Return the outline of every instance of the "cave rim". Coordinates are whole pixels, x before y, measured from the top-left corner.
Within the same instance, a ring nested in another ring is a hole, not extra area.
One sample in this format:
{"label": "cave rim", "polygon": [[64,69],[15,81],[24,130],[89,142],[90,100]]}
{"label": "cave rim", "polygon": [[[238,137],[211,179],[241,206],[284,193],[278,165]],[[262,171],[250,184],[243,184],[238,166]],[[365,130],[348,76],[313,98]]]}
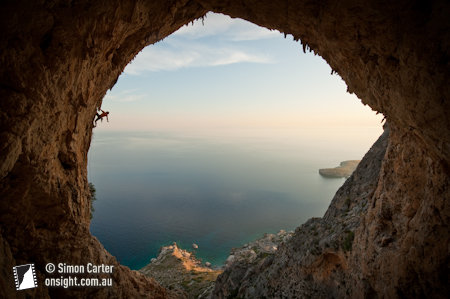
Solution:
{"label": "cave rim", "polygon": [[[414,30],[410,31],[415,33],[413,36],[422,37],[425,42],[423,43],[424,47],[423,49],[432,49],[429,51],[430,55],[425,55],[424,52],[413,48],[413,55],[421,55],[425,58],[423,67],[424,73],[426,77],[426,81],[431,83],[433,83],[429,85],[432,87],[437,87],[442,88],[437,92],[433,92],[429,93],[430,96],[426,99],[422,99],[417,96],[409,98],[403,93],[401,93],[405,91],[400,88],[398,83],[394,79],[393,84],[388,84],[386,87],[386,91],[389,91],[389,88],[393,87],[393,91],[391,93],[387,93],[386,97],[378,96],[374,96],[373,100],[365,96],[360,96],[359,93],[366,94],[362,91],[364,88],[371,89],[379,85],[375,84],[368,84],[360,86],[353,86],[353,89],[356,89],[359,98],[366,100],[370,100],[369,105],[373,109],[377,111],[381,111],[385,112],[388,117],[391,124],[396,125],[392,127],[396,130],[397,136],[401,133],[405,134],[408,138],[404,139],[411,142],[407,143],[410,145],[418,145],[418,149],[421,150],[429,156],[429,159],[434,166],[436,165],[440,167],[444,164],[444,168],[446,167],[448,172],[449,150],[449,141],[448,136],[450,136],[448,126],[442,126],[441,131],[423,121],[429,119],[430,117],[429,115],[427,116],[418,109],[412,109],[415,107],[411,107],[413,112],[418,112],[417,116],[418,120],[411,121],[408,117],[412,115],[405,112],[406,113],[400,113],[399,116],[395,115],[394,113],[399,111],[398,107],[403,108],[411,108],[404,105],[407,99],[409,103],[428,104],[433,107],[443,109],[444,112],[448,110],[448,103],[439,103],[437,96],[439,96],[439,100],[443,100],[449,94],[447,88],[442,89],[443,86],[441,82],[436,83],[436,79],[448,78],[448,69],[444,70],[443,69],[442,65],[438,65],[435,61],[428,60],[431,55],[440,54],[445,53],[443,54],[448,54],[448,50],[443,43],[444,40],[438,39],[436,33],[429,31],[430,34],[426,36],[422,31],[418,33],[414,32]],[[108,89],[107,84],[111,85],[115,78],[108,78],[106,83],[103,82],[104,86],[97,87],[95,95],[89,96],[88,100],[90,101],[89,106],[89,112],[84,112],[84,116],[91,113],[93,117],[95,107],[93,102],[101,103],[103,97],[99,94],[102,90],[104,95]],[[25,93],[31,90],[37,86],[37,84],[31,84],[31,87],[23,90],[22,89],[16,90],[13,89],[14,86],[9,86],[9,81],[7,81],[6,88],[2,87],[6,92],[7,96],[12,99],[14,96],[13,92],[17,92],[20,93],[20,97],[24,97],[28,101],[34,97],[29,97],[29,95]],[[16,170],[16,167],[21,167],[19,162],[23,163],[23,159],[18,161],[18,156],[16,157],[12,154],[15,154],[12,150],[8,152],[13,156],[11,160],[14,160],[11,165],[5,163],[6,166],[2,165],[2,170],[6,169],[5,174],[7,175],[4,176],[2,171],[2,179],[3,178],[10,173],[12,169]],[[88,137],[83,137],[84,145],[79,147],[83,152],[84,155],[87,155],[91,140],[91,136],[88,135],[93,133],[89,128],[83,128],[82,131]],[[88,239],[92,241],[94,239],[89,233],[88,236],[85,234],[81,235],[74,232],[70,236],[71,240],[84,242],[85,240],[86,245]],[[70,219],[67,222],[69,228],[76,221],[83,221],[86,215],[85,211],[83,211],[71,218],[70,217],[71,215],[67,213]],[[78,162],[81,166],[76,168],[79,173],[80,180],[86,179],[86,173],[87,169],[86,165],[82,165],[83,163],[83,159],[79,159]],[[205,8],[206,6],[201,7],[196,9],[196,16],[192,18],[194,19],[199,16],[202,10],[204,14],[208,10],[218,11],[218,12],[222,9],[226,9],[227,7],[224,8],[216,7],[216,9]],[[380,287],[374,279],[377,278],[377,274],[373,272],[368,274],[374,274],[372,281],[368,281],[378,288],[375,289],[381,293],[386,289],[385,285]],[[11,259],[11,261],[28,256],[31,256],[29,251],[24,251],[24,254],[15,252]],[[338,62],[334,61],[336,66],[343,67],[345,72],[345,59],[355,57],[351,52],[350,55],[346,56],[344,54],[344,59]],[[418,130],[412,133],[407,131],[409,125],[420,124],[419,120],[423,122],[424,126],[418,126]],[[16,75],[22,68],[14,66],[8,65],[4,68],[7,70],[12,70],[12,73]],[[434,1],[432,6],[435,7],[434,4],[435,3],[444,7],[443,12],[448,11],[449,6],[446,2],[440,1]],[[428,28],[432,28],[442,29],[448,22],[447,20],[446,23],[439,23],[435,22]],[[438,112],[435,119],[440,121],[445,120],[443,123],[448,125],[448,117],[444,117],[440,114]],[[31,46],[32,50],[34,51],[40,47],[31,41],[23,43],[27,46]],[[209,1],[201,0],[197,0],[195,4],[208,2],[207,8],[214,6],[214,0]],[[86,196],[86,192],[83,191],[83,188],[79,182],[79,189],[81,196],[81,201],[85,200]],[[25,159],[29,157],[32,153],[30,155],[30,151],[27,152],[20,147],[19,151]],[[434,174],[429,171],[424,173],[421,178],[432,177],[430,176],[438,177],[439,174]],[[442,50],[431,47],[427,44],[428,40],[434,42],[438,47],[443,46]],[[93,254],[91,251],[91,257],[95,254],[97,256],[103,252],[99,249],[93,245],[94,250]],[[400,53],[387,52],[391,54],[395,54],[394,59],[390,62],[394,63],[399,62],[398,58]],[[396,282],[386,281],[386,287],[396,287]],[[355,84],[355,80],[351,79],[347,76],[344,80],[348,87],[349,82]],[[50,88],[55,86],[57,84],[51,84],[45,85],[44,83],[44,88],[41,89],[45,91]],[[21,82],[32,83],[32,80],[26,77]],[[408,44],[400,46],[400,51],[407,49]],[[25,68],[28,73],[31,73],[33,67],[31,66]],[[436,135],[440,132],[444,132],[441,136],[442,140],[438,137],[436,142]],[[6,241],[6,246],[8,246],[12,241],[4,236]],[[43,254],[37,257],[44,261],[47,257]],[[422,278],[425,276],[419,276],[426,281],[424,283],[431,283],[430,279],[426,278]],[[13,140],[15,143],[18,139],[20,142],[24,142],[26,138],[17,138],[17,140]],[[413,15],[410,8],[409,10],[406,10],[407,16]],[[362,77],[364,79],[368,79],[368,74],[363,72]],[[391,106],[383,106],[383,104],[389,104],[389,101],[391,101],[395,104]],[[49,235],[51,241],[55,242],[55,235]],[[80,62],[81,58],[76,56],[72,53],[72,57],[76,57],[76,61]],[[54,68],[49,70],[52,72],[56,72],[55,73],[61,69]],[[25,133],[36,133],[35,127],[34,130],[29,130]],[[383,41],[381,34],[380,36],[376,36],[377,40]],[[9,57],[13,57],[10,52],[4,55],[8,58]],[[33,240],[35,244],[39,245],[42,247],[46,245],[37,243],[36,240]],[[236,2],[231,1],[226,4],[230,3],[230,8],[233,4],[236,5]],[[424,268],[419,267],[418,269],[422,272],[418,274],[424,273]],[[399,146],[400,149],[404,149],[400,143],[393,144]],[[423,242],[418,245],[422,248],[426,247]],[[15,227],[8,227],[9,231],[14,231]],[[411,24],[407,21],[405,26],[399,28],[401,29]],[[386,35],[392,35],[392,31],[388,30]],[[444,32],[445,36],[447,42],[449,35]],[[412,84],[406,84],[405,86],[409,88],[412,87]],[[69,196],[69,204],[73,203],[72,199]],[[415,73],[413,68],[407,68],[407,70],[412,70],[414,75]],[[31,217],[32,220],[35,219],[42,220],[37,217]],[[365,45],[371,45],[366,39]],[[65,64],[69,64],[69,59],[65,60]],[[423,83],[425,80],[418,80],[419,83]],[[424,21],[423,18],[419,18],[419,22]],[[399,25],[400,22],[396,21],[398,22],[394,22],[395,25]],[[399,97],[395,97],[394,93],[398,93]],[[15,114],[9,118],[14,120]],[[57,134],[62,132],[58,132],[53,134],[58,138]],[[392,17],[392,14],[385,14],[389,17]],[[434,290],[430,287],[428,287],[429,292],[430,291]],[[62,256],[62,251],[59,251],[58,254]],[[267,28],[274,28],[278,26],[270,27],[264,26]],[[47,128],[44,123],[41,127]],[[448,188],[446,189],[442,189],[446,192],[448,192]],[[423,203],[427,204],[424,200],[419,202]],[[33,145],[39,145],[38,143],[34,142]],[[229,13],[225,13],[228,15],[236,15]],[[365,24],[364,20],[362,20],[361,24]],[[325,59],[329,65],[331,63],[326,59]],[[125,67],[127,63],[123,63],[123,67]],[[26,22],[27,25],[31,24],[31,22]],[[43,115],[45,116],[46,111],[43,111]],[[66,248],[70,245],[65,243]],[[64,109],[63,113],[68,114]],[[396,75],[400,71],[396,70]],[[397,158],[394,153],[393,152],[394,158]],[[48,180],[48,176],[43,178]],[[54,15],[58,13],[53,11]],[[410,38],[412,34],[410,32],[409,36]],[[313,48],[319,44],[316,43]],[[432,72],[434,66],[436,69]],[[89,120],[93,118],[88,116]],[[51,249],[47,247],[43,247],[46,249]],[[433,18],[430,20],[435,21],[435,19]],[[77,184],[75,183],[72,185],[77,186]],[[155,26],[163,26],[160,24]],[[36,105],[32,106],[30,103],[33,109]],[[392,138],[389,140],[394,142]],[[86,207],[82,207],[79,209],[83,209]],[[423,290],[427,290],[425,286]],[[396,121],[391,123],[391,120]],[[383,183],[380,179],[380,184]],[[251,10],[249,14],[253,13]],[[22,58],[20,55],[19,57],[21,60]],[[19,79],[16,81],[20,83]],[[7,89],[11,88],[13,91]],[[39,178],[38,175],[34,177]],[[59,197],[63,200],[62,196]],[[175,3],[179,5],[179,2]],[[348,9],[345,6],[344,9]],[[375,13],[379,13],[376,10]],[[421,14],[420,17],[424,17]],[[24,30],[28,30],[26,27]],[[386,73],[383,73],[383,77]],[[433,154],[437,152],[437,155]],[[38,162],[42,162],[40,159]],[[438,170],[442,170],[439,167]],[[9,211],[6,208],[5,211]],[[422,223],[428,223],[427,221]],[[380,261],[378,258],[376,261]],[[378,278],[382,278],[379,276],[378,274]],[[130,276],[126,278],[132,278]],[[377,107],[379,108],[374,108],[374,106]],[[28,201],[29,197],[26,198]],[[183,25],[181,23],[180,27]],[[143,44],[142,48],[145,46]],[[320,54],[322,57],[324,55]],[[66,99],[66,104],[68,104]],[[436,109],[434,111],[436,114]],[[366,238],[366,240],[371,240]],[[92,19],[92,16],[89,17]],[[60,3],[56,3],[57,5]],[[391,78],[394,76],[390,76]],[[41,81],[38,83],[42,83]],[[17,82],[13,82],[12,84]],[[379,101],[378,103],[375,101]],[[85,122],[81,124],[85,124]],[[52,196],[55,194],[51,194]],[[27,216],[26,214],[23,215]],[[7,35],[7,33],[4,34]],[[447,148],[444,147],[447,146]]]}
{"label": "cave rim", "polygon": [[[257,26],[271,32],[275,31],[280,35],[284,35],[284,40],[297,44],[303,47],[303,53],[301,53],[299,47],[299,54],[302,55],[311,53],[315,56],[317,56],[331,69],[330,76],[337,75],[344,84],[347,89],[345,93],[350,95],[354,95],[359,102],[364,106],[367,106],[378,115],[379,114],[383,115],[383,122],[387,117],[383,112],[371,106],[370,103],[364,103],[364,99],[352,90],[350,88],[348,83],[337,70],[333,69],[329,61],[324,57],[321,54],[316,48],[314,48],[290,31],[283,31],[279,28],[262,25],[254,21],[219,10],[209,9],[201,15],[194,18],[186,22],[171,32],[167,35],[160,37],[156,41],[142,45],[138,51],[134,51],[135,55],[126,63],[117,77],[111,86],[105,89],[98,105],[100,108],[108,93],[110,93],[117,84],[120,78],[126,75],[125,72],[126,67],[132,64],[134,59],[145,49],[165,41],[165,39],[174,35],[185,26],[189,28],[189,25],[194,26],[194,22],[202,22],[202,27],[205,27],[205,20],[207,20],[208,14],[228,16],[232,20],[239,20],[247,22],[254,26]],[[204,68],[204,66],[196,66],[196,68]],[[89,129],[93,132],[93,126]],[[288,41],[289,36],[293,39]],[[252,62],[244,62],[247,63],[254,63]],[[228,65],[233,65],[233,63]],[[189,68],[190,66],[185,67]],[[183,69],[184,67],[179,68]]]}
{"label": "cave rim", "polygon": [[[206,28],[208,26],[204,20],[207,20],[208,14],[222,15],[230,18],[231,19],[226,21],[241,20],[268,31],[271,32],[276,31],[277,35],[277,38],[281,38],[284,34],[283,43],[292,43],[298,46],[296,55],[302,56],[307,55],[314,55],[309,59],[317,57],[323,65],[324,62],[327,67],[331,69],[331,72],[321,72],[320,77],[328,76],[333,77],[337,75],[339,80],[343,82],[347,90],[342,90],[342,94],[354,97],[353,104],[355,100],[359,102],[359,107],[369,107],[373,117],[381,113],[373,109],[370,105],[364,104],[361,98],[353,92],[349,92],[347,83],[341,75],[335,71],[332,68],[327,60],[315,51],[302,43],[301,39],[296,39],[294,35],[290,33],[285,33],[278,30],[259,25],[253,22],[240,17],[234,17],[222,12],[217,12],[210,10],[200,17],[186,23],[168,35],[153,43],[144,46],[125,66],[112,87],[107,90],[101,100],[101,104],[103,104],[107,94],[120,85],[120,78],[126,76],[125,68],[132,64],[138,55],[142,53],[147,48],[154,46],[159,43],[165,42],[165,40],[175,34],[185,26],[192,27],[197,23],[202,22],[202,28]],[[309,220],[316,217],[323,218],[332,202],[333,199],[339,189],[340,189],[350,176],[339,179],[341,182],[338,187],[327,201],[326,208],[320,216],[306,216],[305,220],[302,220],[296,223],[294,230],[301,226]],[[363,158],[382,134],[384,126],[388,122],[382,123],[385,121],[385,117],[381,123],[377,123],[377,129],[381,129],[381,130],[370,143],[369,147],[365,150],[360,158]],[[113,133],[123,133],[127,132],[131,134],[138,132],[140,133],[151,132],[147,130],[140,131],[128,130],[105,130],[102,132]],[[191,68],[205,68],[205,66],[188,66],[173,70],[174,71]],[[90,140],[87,156],[89,156],[93,142],[93,137]],[[91,229],[92,218],[89,222],[89,231],[91,235],[97,238],[97,236],[92,234]],[[89,183],[94,183],[89,178],[89,172],[87,168],[87,175]],[[346,99],[337,98],[333,101],[340,102]],[[94,136],[93,132],[95,127],[91,127],[91,131],[92,137]],[[311,99],[307,99],[303,102],[309,102],[314,101]],[[141,74],[136,76],[144,76],[144,72],[150,72],[146,70]],[[171,70],[160,70],[152,72],[167,71],[173,71]],[[216,38],[224,33],[215,34]],[[298,98],[297,102],[301,102],[303,100]],[[327,125],[327,127],[334,127],[334,125]],[[87,161],[87,167],[89,168],[89,161]],[[259,104],[256,106],[263,106],[263,104]],[[169,244],[174,240],[165,243]],[[348,128],[346,124],[343,128]],[[268,129],[273,129],[271,125]],[[113,255],[117,260],[118,260],[117,256]],[[119,262],[120,265],[125,266],[125,265]],[[215,265],[222,267],[223,263],[220,265]],[[213,129],[212,131],[217,131],[217,129]],[[329,180],[329,178],[324,178],[325,180]],[[160,248],[167,245],[161,245]],[[135,271],[140,269],[131,269]],[[302,52],[301,46],[303,46],[303,50]],[[103,244],[99,239],[99,243]],[[96,215],[92,214],[93,218]],[[240,245],[245,244],[241,242]],[[286,228],[280,228],[283,230]],[[260,238],[259,236],[256,240]]]}
{"label": "cave rim", "polygon": [[[303,53],[301,53],[301,47],[298,48],[298,55],[312,55],[316,56],[329,67],[331,71],[328,75],[332,77],[337,75],[340,80],[344,83],[347,90],[342,94],[345,95],[354,96],[357,101],[364,107],[370,108],[376,115],[381,114],[383,117],[381,124],[386,120],[386,115],[382,112],[374,108],[369,104],[364,103],[363,99],[354,92],[350,90],[347,82],[330,64],[319,52],[309,46],[306,42],[302,42],[301,38],[297,38],[293,33],[283,32],[276,28],[270,28],[266,26],[257,24],[257,23],[238,16],[233,16],[224,12],[211,10],[209,10],[201,16],[187,22],[169,34],[152,43],[144,45],[125,65],[118,77],[114,80],[114,84],[105,90],[100,102],[99,107],[103,104],[106,97],[117,85],[120,79],[127,75],[124,70],[132,64],[137,57],[147,48],[151,47],[163,42],[168,38],[173,36],[184,27],[194,26],[194,22],[202,22],[202,28],[206,28],[205,20],[207,20],[208,14],[219,15],[229,17],[231,21],[236,20],[244,21],[258,27],[271,32],[275,31],[278,35],[277,37],[284,36],[285,43],[292,43],[303,47]],[[154,71],[144,70],[144,72],[154,72],[167,71],[165,72],[176,71],[191,68],[195,68],[199,69],[209,67],[219,67],[239,64],[240,62],[236,63],[233,63],[221,65],[193,66],[183,66],[179,68],[171,70],[162,69]],[[249,61],[244,61],[245,64],[252,64],[255,62]],[[303,102],[311,102],[311,99],[307,99]],[[95,127],[90,128],[91,134]],[[219,33],[214,36],[219,36],[224,33]],[[262,63],[257,62],[256,64],[266,64],[266,62]],[[342,99],[336,99],[336,101],[342,101]],[[138,76],[143,76],[143,74],[138,74]],[[298,99],[297,101],[302,101],[302,99]],[[293,40],[289,40],[290,36]],[[321,77],[325,76],[325,72],[322,76]],[[276,65],[279,62],[275,62]]]}

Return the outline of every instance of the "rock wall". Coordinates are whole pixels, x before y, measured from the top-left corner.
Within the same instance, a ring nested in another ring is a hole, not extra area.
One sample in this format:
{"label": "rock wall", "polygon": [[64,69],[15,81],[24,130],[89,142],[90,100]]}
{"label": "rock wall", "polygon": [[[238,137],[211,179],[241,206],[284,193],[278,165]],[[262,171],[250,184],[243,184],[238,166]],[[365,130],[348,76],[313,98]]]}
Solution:
{"label": "rock wall", "polygon": [[[313,218],[297,228],[292,238],[282,244],[274,254],[247,261],[242,259],[228,266],[216,283],[214,298],[238,297],[243,298],[368,298],[374,297],[391,298],[448,298],[448,217],[449,205],[446,199],[448,195],[448,179],[440,167],[432,163],[431,159],[411,145],[405,149],[398,144],[408,145],[407,137],[389,134],[390,129],[386,128],[384,133],[365,156],[354,173],[337,192],[323,218]],[[422,176],[425,171],[437,174],[424,180]]]}
{"label": "rock wall", "polygon": [[349,266],[354,269],[352,280],[356,287],[353,291],[358,295],[381,294],[387,298],[446,298],[449,293],[449,221],[450,213],[449,172],[443,163],[436,162],[430,154],[416,143],[408,134],[397,129],[391,131],[387,152],[383,162],[378,184],[362,223],[355,235],[355,251],[350,260]]}
{"label": "rock wall", "polygon": [[377,187],[377,183],[388,143],[389,130],[387,129],[364,157],[355,171],[337,192],[323,218],[312,218],[297,228],[292,236],[281,243],[275,251],[270,254],[261,254],[251,259],[237,259],[228,263],[223,274],[218,277],[212,298],[344,298],[349,296],[354,297],[365,297],[365,290],[358,294],[354,293],[352,273],[359,273],[359,268],[349,266],[356,248],[355,233],[361,226]]}
{"label": "rock wall", "polygon": [[[64,298],[75,297],[98,298],[163,298],[171,295],[153,280],[118,264],[118,263],[89,232],[90,214],[89,192],[87,178],[87,153],[89,149],[95,112],[108,88],[112,87],[125,66],[145,45],[158,41],[186,23],[206,13],[199,5],[185,5],[187,1],[26,1],[2,2],[0,7],[1,47],[0,101],[0,224],[4,250],[11,253],[8,258],[2,258],[0,266],[6,273],[1,278],[6,287],[0,290],[0,298],[22,298],[26,296]],[[43,285],[43,278],[47,276],[44,269],[47,262],[85,265],[89,263],[115,265],[113,288],[51,288],[47,290]],[[16,292],[12,275],[12,265],[18,265],[35,262],[40,288]]]}
{"label": "rock wall", "polygon": [[[0,5],[0,62],[0,218],[1,282],[0,297],[21,298],[30,295],[37,297],[165,297],[171,295],[152,280],[118,265],[116,261],[89,232],[89,202],[86,165],[92,130],[92,120],[107,90],[113,86],[123,69],[143,47],[162,39],[180,27],[212,10],[243,18],[271,29],[277,29],[302,41],[304,49],[309,49],[322,56],[364,103],[385,115],[391,126],[391,137],[374,195],[360,227],[355,232],[353,250],[348,262],[347,284],[352,286],[348,293],[358,296],[376,294],[387,297],[448,293],[448,250],[450,129],[449,122],[449,1],[347,1],[193,0],[27,1],[3,1]],[[92,262],[117,265],[113,287],[98,289],[47,289],[42,287],[17,293],[8,272],[12,265],[34,262],[42,280],[45,263],[56,261],[77,264]]]}

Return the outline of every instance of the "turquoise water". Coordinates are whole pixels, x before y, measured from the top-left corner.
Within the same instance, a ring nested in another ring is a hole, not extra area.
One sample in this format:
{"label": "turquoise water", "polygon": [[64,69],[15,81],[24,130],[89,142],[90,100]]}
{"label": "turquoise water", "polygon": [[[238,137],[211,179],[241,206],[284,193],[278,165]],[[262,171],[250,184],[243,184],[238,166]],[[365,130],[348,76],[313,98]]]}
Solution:
{"label": "turquoise water", "polygon": [[304,130],[240,131],[237,135],[224,132],[177,133],[170,132],[116,132],[96,131],[89,154],[88,179],[96,185],[98,199],[94,204],[95,210],[91,224],[91,231],[121,263],[133,269],[143,268],[156,255],[161,246],[176,242],[183,248],[191,249],[191,243],[199,244],[196,256],[217,266],[223,263],[232,247],[237,247],[268,232],[273,233],[281,229],[292,230],[309,218],[323,215],[335,192],[343,183],[344,179],[324,179],[318,173],[319,168],[336,166],[343,160],[360,159],[381,133],[381,128],[324,129]]}

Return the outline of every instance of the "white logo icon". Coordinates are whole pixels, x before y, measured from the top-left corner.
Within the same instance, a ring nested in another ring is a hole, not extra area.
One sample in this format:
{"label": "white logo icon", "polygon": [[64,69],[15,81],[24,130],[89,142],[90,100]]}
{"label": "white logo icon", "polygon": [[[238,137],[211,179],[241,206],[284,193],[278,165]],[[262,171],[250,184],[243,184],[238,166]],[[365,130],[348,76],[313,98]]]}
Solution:
{"label": "white logo icon", "polygon": [[35,271],[34,264],[24,264],[26,265],[21,265],[13,267],[14,276],[16,285],[16,290],[22,290],[31,288],[35,288],[37,287],[37,283]]}

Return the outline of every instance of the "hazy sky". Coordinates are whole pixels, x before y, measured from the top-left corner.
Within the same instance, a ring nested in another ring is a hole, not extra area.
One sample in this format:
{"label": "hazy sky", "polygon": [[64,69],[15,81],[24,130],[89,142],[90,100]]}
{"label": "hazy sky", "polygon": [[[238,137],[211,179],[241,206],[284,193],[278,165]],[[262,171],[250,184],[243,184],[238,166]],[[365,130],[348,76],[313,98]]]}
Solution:
{"label": "hazy sky", "polygon": [[364,106],[356,96],[346,93],[346,86],[339,76],[330,74],[331,69],[322,58],[311,53],[304,54],[300,43],[293,41],[291,36],[284,38],[283,34],[260,27],[245,21],[218,14],[208,13],[203,26],[201,20],[186,26],[157,44],[146,47],[126,68],[113,89],[105,96],[102,109],[110,111],[110,122],[99,125],[98,130],[171,130],[289,128],[327,126],[380,126],[381,115],[376,116],[368,106]]}

